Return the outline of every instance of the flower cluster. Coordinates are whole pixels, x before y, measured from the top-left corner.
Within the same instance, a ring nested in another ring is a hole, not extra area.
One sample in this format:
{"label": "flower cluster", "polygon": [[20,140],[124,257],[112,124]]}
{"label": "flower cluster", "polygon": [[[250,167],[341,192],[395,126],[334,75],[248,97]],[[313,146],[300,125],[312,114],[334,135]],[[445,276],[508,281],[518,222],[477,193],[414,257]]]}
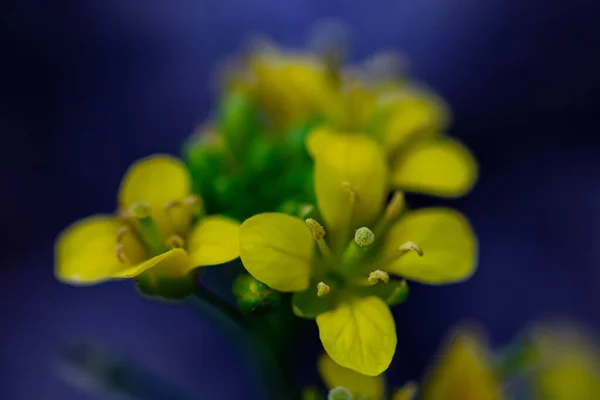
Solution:
{"label": "flower cluster", "polygon": [[[202,287],[196,276],[199,267],[223,264],[239,258],[246,272],[240,271],[233,288],[244,321],[263,321],[264,314],[275,308],[274,316],[287,314],[316,321],[327,357],[320,363],[326,380],[335,381],[332,370],[339,368],[355,373],[354,384],[382,374],[392,362],[397,342],[395,321],[389,308],[407,300],[409,281],[432,285],[459,283],[471,277],[477,266],[477,242],[468,220],[456,210],[442,207],[410,209],[405,194],[413,192],[449,198],[465,195],[477,180],[477,166],[466,147],[445,134],[450,120],[449,110],[440,98],[399,71],[390,70],[390,58],[378,57],[363,64],[344,66],[340,46],[329,44],[318,53],[285,51],[271,46],[255,47],[231,65],[225,78],[216,112],[185,144],[181,161],[171,156],[155,155],[135,162],[124,175],[114,215],[88,217],[67,228],[56,241],[56,278],[72,285],[93,285],[109,280],[134,278],[142,294],[173,300],[196,296]],[[365,394],[381,399],[381,388]]]}

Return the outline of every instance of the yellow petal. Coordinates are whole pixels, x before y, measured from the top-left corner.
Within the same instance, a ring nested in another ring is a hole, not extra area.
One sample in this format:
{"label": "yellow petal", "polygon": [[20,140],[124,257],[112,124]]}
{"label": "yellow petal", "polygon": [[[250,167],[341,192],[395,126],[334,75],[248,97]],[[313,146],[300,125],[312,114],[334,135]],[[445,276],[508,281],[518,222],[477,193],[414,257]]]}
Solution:
{"label": "yellow petal", "polygon": [[376,297],[366,297],[353,299],[340,305],[334,309],[317,316],[316,321],[318,325],[321,339],[324,348],[333,361],[340,365],[365,375],[376,376],[384,372],[392,361],[397,341],[394,320],[388,306],[380,299]]}
{"label": "yellow petal", "polygon": [[245,267],[251,275],[274,289],[285,292],[294,291],[302,291],[308,287],[310,275],[310,270],[314,249],[314,241],[309,229],[302,220],[282,213],[263,213],[252,217],[244,222],[240,228],[240,257]]}
{"label": "yellow petal", "polygon": [[409,191],[418,192],[446,197],[455,197],[463,195],[471,189],[477,179],[478,171],[476,162],[468,149],[455,140],[445,138],[425,141],[407,148],[399,157],[392,170],[392,182],[394,186]]}
{"label": "yellow petal", "polygon": [[333,361],[328,355],[324,354],[318,359],[318,369],[321,377],[328,389],[332,389],[339,386],[343,387],[349,390],[356,399],[362,397],[374,400],[382,400],[384,395],[385,384],[383,375],[375,376],[370,376],[364,375],[343,367]]}
{"label": "yellow petal", "polygon": [[[55,275],[59,281],[75,285],[93,285],[110,279],[115,272],[124,269],[125,265],[118,260],[116,253],[116,237],[119,225],[115,218],[111,216],[93,216],[76,222],[63,231],[58,238],[55,245]],[[137,258],[139,254],[127,253],[128,258]],[[132,246],[126,246],[126,250],[133,250]]]}
{"label": "yellow petal", "polygon": [[[390,263],[383,266],[387,271],[415,281],[431,284],[444,284],[458,282],[465,280],[473,274],[476,268],[477,250],[476,238],[468,222],[462,214],[451,209],[443,208],[428,208],[409,212],[392,226],[385,238],[383,257]],[[400,257],[399,246],[411,240],[422,248],[423,252],[422,258],[415,252],[411,251]]]}
{"label": "yellow petal", "polygon": [[172,200],[180,200],[189,195],[191,190],[191,185],[188,171],[183,163],[178,159],[168,155],[154,155],[139,160],[132,164],[124,176],[121,183],[118,202],[121,209],[127,209],[135,202],[147,202],[151,208],[152,216],[165,236],[172,233],[174,229],[164,208],[165,204]]}
{"label": "yellow petal", "polygon": [[381,100],[382,106],[386,108],[389,115],[386,122],[382,128],[381,136],[383,145],[387,154],[391,156],[400,148],[415,139],[431,137],[441,132],[449,122],[449,110],[440,98],[424,90],[413,87],[406,87],[392,94],[388,93]]}
{"label": "yellow petal", "polygon": [[[382,210],[388,189],[388,170],[384,155],[379,145],[366,135],[360,134],[343,134],[335,133],[327,129],[320,128],[313,131],[309,136],[307,146],[315,161],[315,187],[318,206],[324,220],[327,232],[334,233],[330,236],[340,235],[340,231],[347,234],[357,228],[369,224]],[[357,199],[353,203],[351,191],[355,192]],[[337,239],[345,243],[349,238],[344,237]]]}
{"label": "yellow petal", "polygon": [[467,400],[497,400],[502,399],[499,382],[492,372],[491,362],[484,342],[473,332],[464,331],[455,335],[445,347],[440,357],[436,357],[436,361],[428,378],[423,385],[422,400],[454,399]]}
{"label": "yellow petal", "polygon": [[124,267],[114,273],[113,278],[133,278],[152,268],[155,269],[156,275],[173,276],[180,276],[184,275],[190,270],[192,265],[186,251],[182,249],[173,249],[171,250],[156,256],[150,259],[132,266]]}
{"label": "yellow petal", "polygon": [[232,219],[218,216],[211,216],[203,219],[193,228],[189,236],[188,247],[194,266],[201,266],[223,264],[239,257],[239,230],[240,224]]}

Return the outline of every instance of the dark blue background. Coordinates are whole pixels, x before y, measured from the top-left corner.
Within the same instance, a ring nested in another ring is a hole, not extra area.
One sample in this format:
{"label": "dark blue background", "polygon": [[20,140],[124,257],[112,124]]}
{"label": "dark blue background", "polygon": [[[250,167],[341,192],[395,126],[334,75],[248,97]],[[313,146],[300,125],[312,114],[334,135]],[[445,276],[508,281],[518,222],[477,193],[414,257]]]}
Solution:
{"label": "dark blue background", "polygon": [[[121,174],[134,159],[155,152],[178,152],[183,140],[209,113],[214,63],[240,47],[249,33],[262,32],[287,45],[303,45],[310,25],[321,17],[341,17],[353,28],[353,59],[359,59],[380,48],[402,49],[410,59],[414,73],[446,97],[456,113],[452,132],[472,147],[481,164],[481,180],[472,195],[453,203],[470,217],[480,237],[480,271],[466,284],[441,288],[415,287],[407,305],[396,308],[399,342],[396,360],[388,374],[395,384],[418,377],[447,329],[464,317],[485,324],[494,342],[505,342],[531,319],[564,315],[600,330],[600,120],[597,97],[600,88],[598,6],[591,1],[406,0],[402,1],[242,0],[167,1],[151,0],[57,1],[25,0],[2,3],[0,146],[0,228],[2,272],[0,350],[0,399],[41,398],[68,400],[89,398],[56,379],[49,366],[56,342],[83,334],[92,334],[125,355],[174,382],[215,399],[232,399],[255,390],[239,352],[215,329],[184,310],[143,301],[127,282],[86,289],[69,288],[53,281],[52,250],[54,235],[73,220],[97,212],[111,212]],[[314,329],[305,343],[296,344],[312,350],[302,361],[302,382],[317,379],[310,360],[318,350]]]}

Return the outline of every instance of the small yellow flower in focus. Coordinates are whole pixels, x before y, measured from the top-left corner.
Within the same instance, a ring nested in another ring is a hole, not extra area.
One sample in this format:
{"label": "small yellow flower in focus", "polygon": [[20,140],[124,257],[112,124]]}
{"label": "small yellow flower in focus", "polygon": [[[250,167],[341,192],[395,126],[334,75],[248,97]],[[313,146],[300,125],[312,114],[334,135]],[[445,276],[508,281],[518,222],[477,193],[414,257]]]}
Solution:
{"label": "small yellow flower in focus", "polygon": [[62,282],[73,285],[93,285],[109,280],[137,278],[143,292],[171,297],[168,293],[161,293],[161,282],[173,283],[187,276],[194,269],[202,266],[219,264],[233,260],[239,256],[238,235],[239,224],[232,220],[217,216],[203,217],[201,199],[191,194],[189,172],[178,159],[164,155],[154,155],[135,162],[125,174],[118,193],[118,216],[96,215],[77,221],[62,232],[56,241],[55,250],[55,276]]}
{"label": "small yellow flower in focus", "polygon": [[247,272],[277,291],[296,292],[293,299],[295,313],[303,317],[316,318],[321,340],[328,355],[340,365],[366,375],[377,376],[387,369],[395,352],[396,342],[395,324],[388,306],[403,301],[407,293],[406,281],[392,278],[396,276],[428,284],[444,284],[464,281],[474,272],[476,263],[476,241],[468,222],[457,211],[441,208],[403,211],[401,197],[397,194],[386,208],[386,196],[388,192],[388,168],[380,146],[366,135],[342,135],[316,158],[314,175],[317,203],[321,221],[310,218],[305,221],[282,213],[263,213],[247,219],[240,228],[240,256]]}

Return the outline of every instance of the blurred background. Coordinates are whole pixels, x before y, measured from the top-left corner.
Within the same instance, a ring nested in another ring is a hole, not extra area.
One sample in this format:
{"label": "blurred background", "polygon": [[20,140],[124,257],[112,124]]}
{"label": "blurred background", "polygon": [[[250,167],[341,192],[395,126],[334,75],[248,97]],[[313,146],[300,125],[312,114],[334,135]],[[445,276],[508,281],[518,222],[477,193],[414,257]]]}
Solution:
{"label": "blurred background", "polygon": [[[495,345],[505,343],[530,321],[542,318],[565,317],[600,332],[600,119],[598,93],[600,88],[599,5],[590,0],[532,2],[449,0],[392,1],[216,0],[170,2],[155,0],[86,0],[74,1],[10,0],[1,4],[2,56],[0,127],[0,239],[3,280],[0,295],[0,398],[13,400],[43,398],[70,400],[91,398],[61,381],[51,369],[57,343],[82,336],[93,337],[169,381],[212,399],[232,399],[257,393],[248,368],[239,352],[217,329],[181,308],[142,300],[128,281],[81,289],[61,285],[53,279],[53,241],[58,232],[75,219],[97,212],[112,212],[121,175],[133,160],[158,151],[178,154],[185,138],[208,116],[214,97],[215,63],[241,47],[249,34],[263,33],[285,46],[304,46],[311,24],[324,17],[340,17],[352,30],[351,60],[359,60],[380,49],[398,49],[408,57],[413,74],[439,92],[454,110],[453,135],[462,139],[474,152],[480,163],[481,179],[473,192],[463,199],[446,203],[458,208],[472,220],[480,239],[480,267],[474,278],[461,285],[428,288],[415,285],[408,302],[395,310],[399,339],[397,355],[387,375],[395,385],[420,376],[447,331],[457,322],[466,319],[481,322]],[[306,340],[296,345],[304,355],[299,361],[300,382],[317,383],[314,358],[320,351],[315,325],[307,328]]]}

